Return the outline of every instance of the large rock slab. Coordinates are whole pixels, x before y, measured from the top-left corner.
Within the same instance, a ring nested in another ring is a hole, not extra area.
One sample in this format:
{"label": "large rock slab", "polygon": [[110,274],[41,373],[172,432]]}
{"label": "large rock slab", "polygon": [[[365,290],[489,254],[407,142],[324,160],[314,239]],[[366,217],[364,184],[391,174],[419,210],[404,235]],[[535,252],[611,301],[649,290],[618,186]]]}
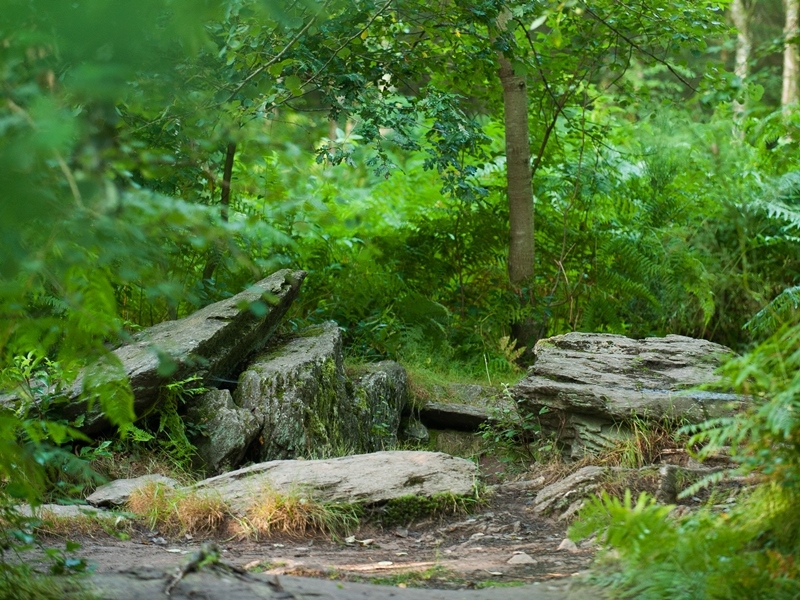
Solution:
{"label": "large rock slab", "polygon": [[[214,386],[219,380],[236,376],[243,360],[265,345],[295,298],[306,273],[285,269],[277,272],[231,298],[209,305],[182,319],[164,322],[137,333],[132,342],[113,351],[122,368],[120,372],[110,370],[93,375],[95,379],[112,381],[122,373],[129,379],[134,395],[134,410],[137,416],[145,415],[158,401],[163,385],[169,381],[180,380],[198,374],[206,386]],[[73,418],[86,412],[83,387],[84,377],[79,377],[72,389],[69,406],[64,412],[63,417]],[[95,412],[86,419],[82,428],[86,433],[94,433],[108,426],[107,420]]]}
{"label": "large rock slab", "polygon": [[718,380],[715,370],[731,352],[728,348],[707,341],[672,335],[663,338],[631,339],[620,335],[572,333],[539,341],[534,350],[536,361],[526,377],[510,390],[525,411],[539,416],[545,433],[556,432],[571,456],[578,457],[610,446],[627,433],[626,423],[634,419],[649,421],[697,422],[729,414],[743,407],[745,401],[737,395],[699,391],[692,388]]}
{"label": "large rock slab", "polygon": [[[445,590],[409,588],[405,589],[383,584],[368,584],[334,580],[245,573],[214,564],[198,569],[186,569],[186,574],[171,590],[169,597],[175,600],[187,600],[201,598],[208,600],[303,600],[308,599],[331,600],[586,600],[600,597],[597,589],[574,585],[570,578],[548,581],[541,585],[528,585],[508,588],[490,587],[485,589]],[[174,569],[168,572],[150,567],[132,567],[122,572],[93,574],[84,581],[90,596],[111,600],[135,600],[166,597],[164,589],[175,578]]]}
{"label": "large rock slab", "polygon": [[259,433],[261,424],[251,411],[237,406],[228,390],[212,389],[195,399],[193,406],[188,409],[185,420],[193,425],[192,429],[201,431],[190,440],[197,450],[198,466],[205,469],[210,474],[215,474],[230,470],[238,466],[243,458],[247,449]]}
{"label": "large rock slab", "polygon": [[265,491],[287,492],[305,490],[322,500],[373,505],[410,495],[430,497],[440,493],[472,495],[478,472],[477,466],[471,461],[440,453],[407,451],[387,451],[322,460],[279,460],[254,465],[196,483],[195,489],[215,491],[237,511],[244,511]]}

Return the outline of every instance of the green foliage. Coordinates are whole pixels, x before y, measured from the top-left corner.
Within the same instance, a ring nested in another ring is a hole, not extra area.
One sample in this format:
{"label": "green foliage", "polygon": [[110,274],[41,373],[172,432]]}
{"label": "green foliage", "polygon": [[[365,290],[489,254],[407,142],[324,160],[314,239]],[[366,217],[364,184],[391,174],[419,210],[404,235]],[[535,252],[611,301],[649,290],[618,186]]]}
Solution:
{"label": "green foliage", "polygon": [[197,433],[191,430],[193,425],[185,422],[180,413],[181,407],[191,398],[204,393],[209,390],[198,383],[202,379],[198,376],[191,376],[183,380],[170,382],[164,386],[153,415],[148,416],[148,421],[152,422],[157,419],[157,424],[152,426],[151,430],[147,428],[143,429],[130,424],[123,429],[124,439],[135,444],[146,444],[150,447],[152,441],[156,441],[161,451],[179,470],[190,471],[196,455],[196,449],[186,434]]}
{"label": "green foliage", "polygon": [[504,403],[492,409],[490,413],[490,420],[480,426],[480,435],[493,451],[503,459],[513,462],[528,464],[532,462],[546,462],[547,457],[556,455],[558,451],[553,440],[548,440],[543,438],[538,414],[534,415],[514,399],[509,390],[509,385],[503,384],[503,395]]}

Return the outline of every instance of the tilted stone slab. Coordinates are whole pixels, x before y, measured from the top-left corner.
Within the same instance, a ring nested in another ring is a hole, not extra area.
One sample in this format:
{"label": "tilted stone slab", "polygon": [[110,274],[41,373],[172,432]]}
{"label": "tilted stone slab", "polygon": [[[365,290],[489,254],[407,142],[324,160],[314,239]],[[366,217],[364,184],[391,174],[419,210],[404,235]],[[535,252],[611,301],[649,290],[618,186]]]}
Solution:
{"label": "tilted stone slab", "polygon": [[[162,386],[169,381],[181,380],[193,375],[199,375],[206,386],[214,386],[218,381],[236,375],[240,364],[253,352],[263,348],[295,298],[306,273],[286,269],[277,272],[231,298],[209,305],[182,319],[164,322],[133,335],[133,342],[117,349],[113,352],[120,361],[133,389],[134,397],[134,410],[137,416],[145,415],[158,401]],[[71,399],[73,403],[65,416],[73,417],[86,411],[86,404],[80,400],[82,382],[79,378],[74,387]],[[86,420],[83,430],[92,433],[107,427],[109,423],[100,415],[95,414]]]}
{"label": "tilted stone slab", "polygon": [[737,395],[693,390],[692,388],[716,381],[715,370],[731,352],[728,348],[703,340],[674,335],[636,340],[619,335],[572,333],[539,341],[534,350],[536,361],[526,377],[510,389],[524,410],[540,417],[544,430],[558,434],[574,457],[612,445],[625,431],[625,424],[636,418],[647,421],[700,422],[707,419],[731,414],[745,405],[745,400]]}
{"label": "tilted stone slab", "polygon": [[279,460],[254,465],[199,482],[193,489],[216,492],[237,511],[243,511],[259,499],[260,495],[267,491],[288,492],[303,490],[322,500],[373,505],[410,495],[429,497],[442,493],[451,493],[455,495],[468,495],[473,493],[478,470],[473,462],[441,453],[406,451],[387,451],[323,460]]}

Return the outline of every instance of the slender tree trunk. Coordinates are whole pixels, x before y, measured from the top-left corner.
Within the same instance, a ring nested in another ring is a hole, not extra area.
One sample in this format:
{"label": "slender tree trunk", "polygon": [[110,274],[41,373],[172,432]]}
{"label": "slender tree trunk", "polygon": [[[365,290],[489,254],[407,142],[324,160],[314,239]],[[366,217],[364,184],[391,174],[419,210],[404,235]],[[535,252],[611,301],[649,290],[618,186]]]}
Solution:
{"label": "slender tree trunk", "polygon": [[[735,60],[735,73],[743,82],[749,77],[749,63],[752,47],[749,29],[749,17],[744,0],[733,0],[731,7],[731,17],[737,32]],[[744,104],[735,101],[733,105],[734,114],[738,119],[742,116],[745,108]]]}
{"label": "slender tree trunk", "polygon": [[796,41],[800,16],[800,0],[784,0],[785,18],[784,37],[785,35],[783,68],[782,107],[785,109],[792,105],[797,104],[800,97],[798,89],[798,81],[800,77],[800,58],[798,54],[798,47]]}
{"label": "slender tree trunk", "polygon": [[520,285],[534,276],[535,258],[534,230],[535,226],[531,173],[529,135],[527,86],[524,78],[515,74],[510,61],[504,56],[499,56],[499,76],[502,84],[503,94],[507,173],[507,190],[509,206],[510,236],[508,267],[511,284]]}
{"label": "slender tree trunk", "polygon": [[[232,172],[236,149],[236,144],[232,142],[227,144],[221,189],[221,217],[223,221],[227,222],[229,217],[230,195]],[[221,259],[221,249],[219,244],[212,250],[203,272],[203,279],[206,280],[211,278]]]}

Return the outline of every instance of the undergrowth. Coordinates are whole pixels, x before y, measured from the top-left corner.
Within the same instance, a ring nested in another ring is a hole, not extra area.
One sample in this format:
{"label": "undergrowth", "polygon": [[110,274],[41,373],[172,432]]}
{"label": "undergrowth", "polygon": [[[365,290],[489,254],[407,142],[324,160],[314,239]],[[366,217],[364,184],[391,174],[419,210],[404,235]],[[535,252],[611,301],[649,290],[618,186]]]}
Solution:
{"label": "undergrowth", "polygon": [[[660,506],[645,492],[634,500],[629,490],[621,500],[605,494],[591,501],[569,533],[574,540],[598,531],[603,549],[591,579],[598,585],[606,586],[615,598],[667,599],[796,598],[800,595],[800,564],[795,560],[800,552],[800,405],[800,326],[782,328],[749,354],[729,362],[723,369],[725,377],[720,385],[730,385],[753,401],[752,409],[740,415],[685,427],[691,445],[701,444],[700,457],[711,456],[729,445],[732,458],[739,464],[735,474],[758,476],[763,483],[740,497],[737,503],[723,512],[708,506],[684,518],[670,517],[671,506]],[[721,471],[686,489],[681,495],[694,494],[701,486],[722,480],[730,474]]]}

